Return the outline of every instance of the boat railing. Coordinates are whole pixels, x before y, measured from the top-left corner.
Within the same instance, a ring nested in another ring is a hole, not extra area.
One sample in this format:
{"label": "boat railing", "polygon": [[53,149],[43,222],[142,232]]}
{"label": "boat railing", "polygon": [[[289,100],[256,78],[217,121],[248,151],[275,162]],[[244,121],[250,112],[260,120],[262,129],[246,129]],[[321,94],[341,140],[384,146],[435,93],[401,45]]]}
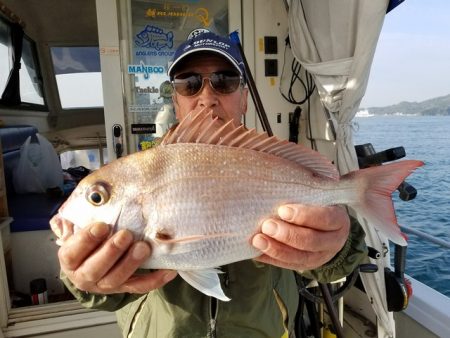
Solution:
{"label": "boat railing", "polygon": [[407,233],[412,234],[435,244],[443,247],[447,249],[450,249],[450,242],[437,238],[433,236],[422,231],[405,226],[401,226],[402,230]]}

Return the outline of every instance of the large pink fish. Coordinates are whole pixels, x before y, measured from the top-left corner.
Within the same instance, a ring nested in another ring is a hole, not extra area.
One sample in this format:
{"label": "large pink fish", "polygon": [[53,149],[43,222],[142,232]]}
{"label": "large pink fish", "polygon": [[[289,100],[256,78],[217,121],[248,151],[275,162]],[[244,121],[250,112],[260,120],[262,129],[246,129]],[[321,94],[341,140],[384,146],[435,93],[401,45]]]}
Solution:
{"label": "large pink fish", "polygon": [[249,242],[258,229],[261,220],[275,213],[278,206],[285,203],[299,203],[325,206],[343,204],[351,207],[396,243],[405,245],[394,213],[391,194],[412,171],[424,163],[411,160],[355,171],[340,177],[335,167],[322,155],[305,147],[239,127],[235,128],[232,122],[222,125],[208,113],[189,114],[172,133],[168,134],[159,146],[121,158],[94,172],[81,181],[53,221],[65,219],[75,224],[77,229],[99,221],[113,225],[115,231],[124,228],[131,230],[136,238],[148,241],[152,247],[152,255],[142,268],[174,269],[190,284],[204,293],[228,301],[221,288],[215,267],[261,255]]}

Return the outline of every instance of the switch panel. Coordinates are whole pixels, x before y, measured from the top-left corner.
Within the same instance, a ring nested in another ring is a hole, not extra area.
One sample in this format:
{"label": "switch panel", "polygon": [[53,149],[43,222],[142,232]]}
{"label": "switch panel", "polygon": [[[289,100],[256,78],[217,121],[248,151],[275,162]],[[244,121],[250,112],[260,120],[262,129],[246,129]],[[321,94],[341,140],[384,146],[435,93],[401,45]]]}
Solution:
{"label": "switch panel", "polygon": [[277,41],[277,37],[275,36],[265,36],[264,39],[264,50],[265,54],[277,54],[278,52]]}
{"label": "switch panel", "polygon": [[265,76],[268,77],[274,77],[278,76],[278,60],[276,59],[265,59]]}

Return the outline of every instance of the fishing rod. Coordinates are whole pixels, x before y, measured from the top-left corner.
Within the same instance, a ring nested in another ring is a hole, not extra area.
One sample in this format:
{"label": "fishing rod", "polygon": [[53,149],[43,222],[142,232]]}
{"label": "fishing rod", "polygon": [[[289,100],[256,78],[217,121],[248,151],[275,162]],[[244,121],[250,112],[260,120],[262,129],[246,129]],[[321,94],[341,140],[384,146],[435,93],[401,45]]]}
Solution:
{"label": "fishing rod", "polygon": [[274,136],[264,108],[253,77],[251,72],[243,50],[242,46],[240,42],[239,36],[237,31],[235,31],[230,34],[230,38],[237,46],[241,56],[244,64],[245,74],[249,89],[251,95],[260,121],[263,129],[269,136]]}

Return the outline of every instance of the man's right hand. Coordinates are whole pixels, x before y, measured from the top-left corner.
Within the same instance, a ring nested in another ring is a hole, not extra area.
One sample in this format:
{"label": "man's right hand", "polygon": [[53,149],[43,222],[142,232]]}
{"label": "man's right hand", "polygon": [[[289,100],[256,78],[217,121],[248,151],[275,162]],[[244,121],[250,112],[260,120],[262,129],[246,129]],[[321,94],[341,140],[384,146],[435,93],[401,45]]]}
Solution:
{"label": "man's right hand", "polygon": [[84,291],[102,294],[125,293],[146,293],[164,285],[178,275],[172,270],[159,270],[145,274],[135,275],[136,270],[151,254],[151,247],[144,241],[134,242],[132,233],[127,230],[122,230],[110,236],[110,227],[104,223],[94,223],[73,234],[68,234],[68,229],[73,229],[73,225],[65,221],[52,219],[51,223],[53,232],[62,240],[58,255],[61,269],[77,289]]}

